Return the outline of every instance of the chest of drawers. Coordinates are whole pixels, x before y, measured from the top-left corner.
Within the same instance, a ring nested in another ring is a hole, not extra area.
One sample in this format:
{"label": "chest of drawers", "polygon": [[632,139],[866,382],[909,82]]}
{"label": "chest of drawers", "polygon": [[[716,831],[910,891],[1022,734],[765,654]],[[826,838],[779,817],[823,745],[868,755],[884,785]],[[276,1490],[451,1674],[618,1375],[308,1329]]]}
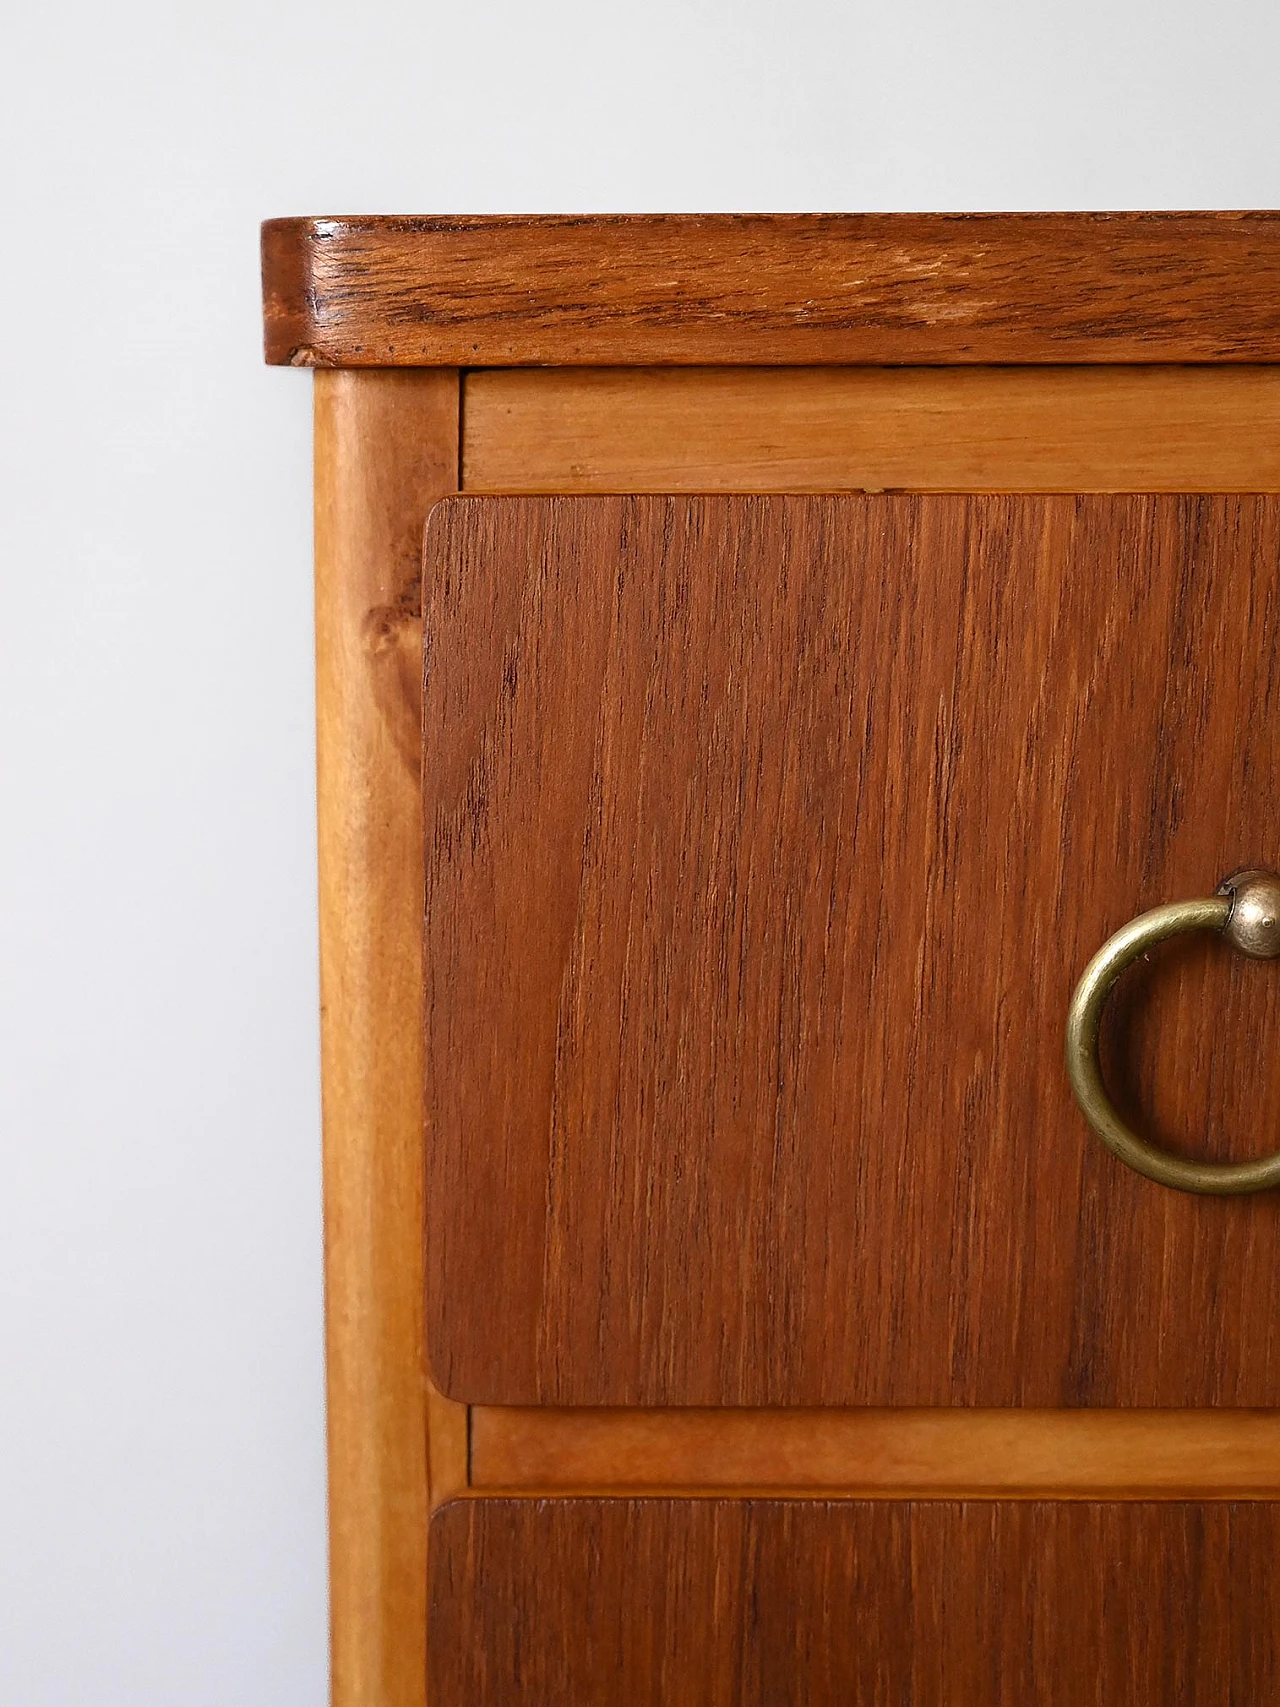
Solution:
{"label": "chest of drawers", "polygon": [[[263,228],[268,360],[315,368],[318,717],[334,1697],[338,1707],[577,1702],[1218,1703],[1267,1699],[1276,1677],[1280,1449],[1276,1194],[1178,1191],[1125,1167],[1090,1134],[1064,1067],[1064,1027],[1084,964],[1131,917],[1280,860],[1277,603],[1280,598],[1280,218],[1270,215],[1128,215],[282,220]],[[1117,984],[1100,1031],[1101,1073],[1121,1117],[1167,1153],[1226,1166],[1276,1148],[1280,974],[1199,932],[1158,945]]]}

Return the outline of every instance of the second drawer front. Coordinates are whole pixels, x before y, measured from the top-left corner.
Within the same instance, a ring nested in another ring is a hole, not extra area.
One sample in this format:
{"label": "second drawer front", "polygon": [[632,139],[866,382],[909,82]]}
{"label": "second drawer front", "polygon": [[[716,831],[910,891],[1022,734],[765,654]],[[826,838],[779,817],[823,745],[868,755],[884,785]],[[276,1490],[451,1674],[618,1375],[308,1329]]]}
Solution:
{"label": "second drawer front", "polygon": [[430,1542],[429,1699],[478,1707],[588,1707],[624,1701],[638,1707],[694,1702],[710,1707],[1028,1707],[1114,1707],[1223,1707],[1274,1700],[1280,1608],[1280,1507],[1270,1504],[843,1503],[687,1500],[465,1501],[444,1507],[433,1519]]}

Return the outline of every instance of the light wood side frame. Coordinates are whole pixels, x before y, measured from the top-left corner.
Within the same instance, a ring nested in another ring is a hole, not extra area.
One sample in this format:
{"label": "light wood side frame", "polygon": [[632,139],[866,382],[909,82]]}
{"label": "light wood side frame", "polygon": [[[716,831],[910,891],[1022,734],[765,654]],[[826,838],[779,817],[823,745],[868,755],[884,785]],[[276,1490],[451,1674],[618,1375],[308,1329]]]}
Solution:
{"label": "light wood side frame", "polygon": [[423,1350],[422,1243],[421,846],[419,824],[421,535],[427,509],[457,484],[458,380],[452,371],[318,372],[315,397],[317,713],[332,1678],[334,1707],[421,1707],[424,1698],[426,1599],[425,1556],[429,1504],[465,1481],[466,1411],[430,1393]]}

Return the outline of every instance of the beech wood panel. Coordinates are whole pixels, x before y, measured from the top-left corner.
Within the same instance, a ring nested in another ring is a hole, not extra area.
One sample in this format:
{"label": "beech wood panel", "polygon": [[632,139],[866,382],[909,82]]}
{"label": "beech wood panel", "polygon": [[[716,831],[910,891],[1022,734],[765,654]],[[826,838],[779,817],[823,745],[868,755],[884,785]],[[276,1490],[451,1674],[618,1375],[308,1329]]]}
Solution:
{"label": "beech wood panel", "polygon": [[466,1411],[429,1392],[422,1341],[421,978],[418,929],[423,864],[419,823],[421,532],[432,500],[456,487],[458,384],[454,373],[316,375],[316,566],[318,790],[332,1685],[333,1707],[421,1707],[424,1687],[425,1541],[430,1491],[442,1499],[465,1481]]}
{"label": "beech wood panel", "polygon": [[514,369],[473,372],[464,376],[463,488],[473,492],[827,491],[848,489],[1126,491],[1280,491],[1280,367],[1034,367],[1030,368]]}
{"label": "beech wood panel", "polygon": [[272,362],[330,366],[757,363],[761,364],[1280,361],[1280,217],[1273,213],[1133,213],[405,217],[268,220],[262,234],[266,356]]}
{"label": "beech wood panel", "polygon": [[742,1494],[751,1492],[888,1497],[1231,1498],[1280,1496],[1280,1411],[876,1409],[848,1410],[715,1410],[500,1408],[476,1406],[471,1409],[471,1485],[477,1492]]}
{"label": "beech wood panel", "polygon": [[[1266,1406],[1277,1398],[1277,1198],[1207,1200],[1169,1192],[1123,1169],[1090,1135],[1069,1098],[1061,1031],[1072,985],[1092,951],[1129,916],[1165,898],[1204,893],[1237,864],[1277,862],[1276,601],[1280,503],[1267,497],[845,497],[448,499],[428,526],[425,769],[429,1348],[440,1386],[456,1398],[492,1404]],[[1174,944],[1131,978],[1116,1003],[1115,1093],[1157,1138],[1213,1158],[1273,1147],[1280,1062],[1260,1044],[1280,1022],[1280,978],[1203,938]]]}
{"label": "beech wood panel", "polygon": [[593,1707],[623,1700],[638,1707],[697,1702],[702,1707],[1051,1707],[1250,1707],[1275,1698],[1280,1620],[1280,1509],[1275,1504],[853,1503],[719,1501],[465,1500],[442,1508],[431,1525],[431,1700],[480,1707]]}

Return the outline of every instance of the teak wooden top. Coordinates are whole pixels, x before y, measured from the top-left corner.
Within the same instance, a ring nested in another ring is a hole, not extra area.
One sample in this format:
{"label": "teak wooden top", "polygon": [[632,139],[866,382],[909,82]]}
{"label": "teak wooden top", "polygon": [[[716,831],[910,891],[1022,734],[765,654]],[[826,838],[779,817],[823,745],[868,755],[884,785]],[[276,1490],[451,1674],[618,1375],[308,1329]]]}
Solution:
{"label": "teak wooden top", "polygon": [[592,365],[1280,362],[1280,212],[546,216],[297,218],[267,221],[262,234],[266,358],[271,363],[322,367]]}

